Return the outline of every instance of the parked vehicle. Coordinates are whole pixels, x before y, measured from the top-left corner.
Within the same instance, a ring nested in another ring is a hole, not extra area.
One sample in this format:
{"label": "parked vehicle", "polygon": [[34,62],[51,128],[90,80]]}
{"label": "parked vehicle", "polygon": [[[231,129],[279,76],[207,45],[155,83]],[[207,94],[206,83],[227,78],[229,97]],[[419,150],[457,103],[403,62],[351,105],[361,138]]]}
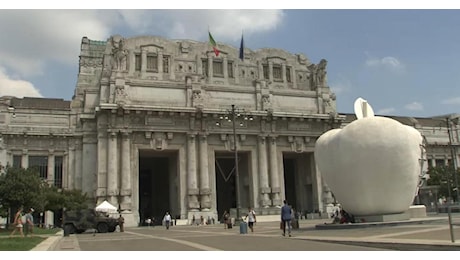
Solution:
{"label": "parked vehicle", "polygon": [[118,223],[117,218],[111,217],[104,213],[96,211],[93,209],[82,209],[84,210],[68,211],[64,212],[64,219],[63,219],[65,231],[70,234],[78,233],[82,233],[89,229],[94,229],[101,233],[114,232]]}

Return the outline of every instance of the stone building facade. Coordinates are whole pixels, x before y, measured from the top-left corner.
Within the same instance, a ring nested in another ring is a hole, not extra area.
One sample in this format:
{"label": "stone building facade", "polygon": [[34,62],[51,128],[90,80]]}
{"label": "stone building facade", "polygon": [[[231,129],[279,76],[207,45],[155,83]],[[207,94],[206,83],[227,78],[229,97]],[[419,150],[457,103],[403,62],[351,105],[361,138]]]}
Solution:
{"label": "stone building facade", "polygon": [[[179,219],[189,219],[193,216],[218,219],[224,210],[235,209],[239,201],[242,212],[253,206],[262,214],[277,214],[283,199],[288,199],[294,207],[305,212],[321,212],[325,209],[324,184],[316,168],[313,155],[315,141],[325,130],[339,126],[343,118],[336,113],[335,96],[327,85],[326,74],[326,59],[314,64],[302,54],[292,54],[279,49],[244,50],[244,60],[239,60],[239,49],[226,45],[219,45],[220,54],[217,58],[208,43],[188,40],[172,40],[151,36],[127,38],[115,34],[106,41],[95,41],[84,37],[82,41],[77,85],[72,100],[3,97],[0,119],[2,139],[0,163],[23,167],[39,165],[42,177],[48,179],[50,183],[68,189],[80,189],[92,198],[91,204],[95,205],[106,199],[124,213],[127,226],[137,225],[148,217],[161,218],[167,210]],[[235,153],[239,162],[235,168]]]}
{"label": "stone building facade", "polygon": [[[83,37],[76,88],[71,101],[59,99],[0,97],[0,164],[21,167],[38,166],[41,177],[48,180],[50,184],[67,189],[79,189],[91,196],[90,206],[95,206],[105,200],[116,206],[125,217],[126,226],[136,226],[149,216],[160,220],[167,210],[173,217],[191,220],[192,216],[219,219],[224,210],[234,210],[238,204],[244,213],[249,206],[255,208],[259,215],[278,214],[282,200],[287,199],[293,207],[302,212],[325,212],[333,199],[316,166],[313,153],[316,139],[327,130],[339,127],[351,119],[348,115],[339,115],[336,110],[336,97],[327,84],[326,59],[313,64],[304,54],[292,54],[279,49],[244,50],[244,60],[239,60],[239,49],[226,45],[219,45],[220,53],[217,57],[207,42],[199,42],[188,40],[173,40],[152,36],[124,38],[116,34],[105,41],[96,41]],[[427,151],[434,160],[450,157],[437,143]],[[423,125],[432,119],[420,119],[421,130],[430,132],[431,125],[424,130]],[[446,139],[441,132],[433,132],[437,138]]]}

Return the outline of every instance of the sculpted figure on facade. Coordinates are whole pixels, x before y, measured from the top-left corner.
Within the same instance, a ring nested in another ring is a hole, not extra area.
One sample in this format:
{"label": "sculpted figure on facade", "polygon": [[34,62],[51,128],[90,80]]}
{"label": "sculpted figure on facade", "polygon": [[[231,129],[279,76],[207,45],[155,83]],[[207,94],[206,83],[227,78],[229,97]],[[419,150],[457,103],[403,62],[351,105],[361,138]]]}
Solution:
{"label": "sculpted figure on facade", "polygon": [[126,70],[126,66],[127,58],[128,51],[126,49],[124,39],[120,36],[116,35],[118,36],[114,36],[111,38],[112,48],[112,52],[114,59],[113,65],[113,69],[120,71]]}
{"label": "sculpted figure on facade", "polygon": [[319,86],[326,86],[327,79],[326,76],[326,71],[327,61],[324,59],[322,59],[318,65],[317,68],[316,72],[317,82]]}
{"label": "sculpted figure on facade", "polygon": [[124,104],[127,102],[128,96],[127,94],[124,86],[116,86],[115,89],[115,103],[119,105],[123,105]]}

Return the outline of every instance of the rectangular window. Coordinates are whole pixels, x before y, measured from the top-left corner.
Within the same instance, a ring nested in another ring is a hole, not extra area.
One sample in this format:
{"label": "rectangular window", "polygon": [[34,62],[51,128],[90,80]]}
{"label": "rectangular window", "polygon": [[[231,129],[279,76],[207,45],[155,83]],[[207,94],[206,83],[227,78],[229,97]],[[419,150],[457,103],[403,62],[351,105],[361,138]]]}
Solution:
{"label": "rectangular window", "polygon": [[135,54],[135,71],[140,71],[141,69],[141,54]]}
{"label": "rectangular window", "polygon": [[227,62],[227,68],[228,78],[232,78],[234,77],[233,74],[233,62]]}
{"label": "rectangular window", "polygon": [[208,67],[207,63],[208,65],[207,59],[202,59],[202,72],[204,76],[208,76]]}
{"label": "rectangular window", "polygon": [[13,155],[13,168],[22,168],[22,156],[20,155]]}
{"label": "rectangular window", "polygon": [[219,60],[213,60],[213,76],[216,77],[223,77],[223,62]]}
{"label": "rectangular window", "polygon": [[169,73],[169,56],[163,56],[163,73]]}
{"label": "rectangular window", "polygon": [[273,79],[276,81],[282,81],[282,70],[281,65],[273,65]]}
{"label": "rectangular window", "polygon": [[438,166],[445,166],[446,164],[445,165],[445,160],[443,159],[436,159],[435,161],[435,165]]}
{"label": "rectangular window", "polygon": [[56,156],[55,159],[54,173],[55,175],[54,185],[58,188],[62,188],[63,170],[63,157],[61,156]]}
{"label": "rectangular window", "polygon": [[36,168],[39,173],[39,175],[42,179],[46,180],[48,176],[48,156],[29,156],[29,168]]}
{"label": "rectangular window", "polygon": [[147,68],[146,68],[148,72],[158,72],[158,59],[157,55],[152,54],[148,54],[150,55],[147,55]]}
{"label": "rectangular window", "polygon": [[268,65],[263,65],[263,75],[264,79],[269,79],[269,69]]}
{"label": "rectangular window", "polygon": [[286,78],[287,82],[291,83],[291,69],[290,67],[286,67]]}

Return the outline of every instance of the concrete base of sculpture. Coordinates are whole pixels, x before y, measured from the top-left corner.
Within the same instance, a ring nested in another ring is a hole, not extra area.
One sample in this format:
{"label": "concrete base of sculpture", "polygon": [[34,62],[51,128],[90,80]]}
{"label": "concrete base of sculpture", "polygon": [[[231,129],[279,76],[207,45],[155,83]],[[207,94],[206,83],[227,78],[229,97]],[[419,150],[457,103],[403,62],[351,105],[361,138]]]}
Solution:
{"label": "concrete base of sculpture", "polygon": [[410,218],[423,218],[427,217],[426,208],[426,206],[424,205],[411,205],[409,209]]}
{"label": "concrete base of sculpture", "polygon": [[362,216],[355,216],[356,223],[357,222],[362,222],[366,223],[373,222],[385,222],[398,221],[409,220],[410,216],[409,212],[403,212],[405,213],[387,214],[378,215]]}

